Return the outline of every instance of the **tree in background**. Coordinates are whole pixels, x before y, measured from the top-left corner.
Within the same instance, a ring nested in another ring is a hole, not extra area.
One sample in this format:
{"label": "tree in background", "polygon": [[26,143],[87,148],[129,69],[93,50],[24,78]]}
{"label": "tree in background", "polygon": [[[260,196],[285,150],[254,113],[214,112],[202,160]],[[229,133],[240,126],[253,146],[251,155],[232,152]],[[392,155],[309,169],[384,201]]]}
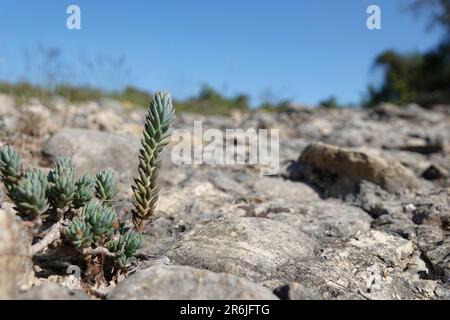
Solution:
{"label": "tree in background", "polygon": [[412,3],[410,8],[416,12],[431,11],[433,16],[430,27],[435,27],[437,24],[441,26],[447,31],[444,37],[436,47],[423,54],[402,54],[398,53],[393,50],[389,50],[382,53],[375,59],[374,66],[383,70],[384,75],[382,84],[377,88],[369,86],[368,99],[365,103],[366,106],[370,107],[382,102],[392,102],[400,105],[404,105],[408,103],[415,102],[425,107],[429,107],[435,104],[450,104],[450,0],[417,0]]}

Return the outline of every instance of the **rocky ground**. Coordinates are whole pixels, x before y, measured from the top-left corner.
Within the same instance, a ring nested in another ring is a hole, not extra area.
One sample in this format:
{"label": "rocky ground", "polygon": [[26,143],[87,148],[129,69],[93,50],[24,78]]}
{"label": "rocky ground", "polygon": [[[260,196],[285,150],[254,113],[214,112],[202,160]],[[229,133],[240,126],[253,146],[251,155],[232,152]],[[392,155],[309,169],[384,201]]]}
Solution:
{"label": "rocky ground", "polygon": [[[162,189],[158,206],[158,219],[148,225],[143,252],[149,255],[160,255],[161,259],[151,265],[140,264],[132,274],[107,290],[105,299],[450,299],[450,107],[441,106],[431,111],[412,105],[402,109],[386,104],[372,110],[331,110],[306,108],[295,106],[280,114],[258,112],[234,113],[229,117],[179,114],[175,127],[193,131],[193,120],[203,120],[204,128],[280,129],[280,172],[274,176],[261,176],[257,165],[174,165],[166,152],[160,177]],[[112,168],[118,173],[121,183],[121,200],[116,210],[126,216],[124,208],[130,207],[131,179],[137,167],[137,155],[145,110],[131,110],[115,101],[108,100],[73,106],[57,100],[50,110],[36,101],[18,108],[11,97],[0,96],[0,144],[12,144],[19,149],[27,166],[48,167],[52,159],[61,154],[72,155],[80,173]],[[19,222],[11,215],[8,200],[0,193],[2,208],[0,216],[0,296],[10,298],[45,299],[83,299],[94,298],[77,289],[77,277],[63,273],[64,260],[50,270],[41,270],[38,256],[31,261],[26,236]],[[192,144],[200,144],[203,138],[193,136]]]}

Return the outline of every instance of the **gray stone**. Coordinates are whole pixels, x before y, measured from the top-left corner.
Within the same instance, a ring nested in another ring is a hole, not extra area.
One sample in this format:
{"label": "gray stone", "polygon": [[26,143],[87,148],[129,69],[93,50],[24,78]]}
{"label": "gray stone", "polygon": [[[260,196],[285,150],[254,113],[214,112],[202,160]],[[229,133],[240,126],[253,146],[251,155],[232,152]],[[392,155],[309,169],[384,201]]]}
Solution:
{"label": "gray stone", "polygon": [[53,160],[58,156],[67,155],[71,156],[77,167],[79,173],[94,173],[100,170],[107,169],[113,169],[119,176],[122,182],[132,182],[132,177],[137,170],[138,158],[138,151],[140,147],[140,143],[138,138],[119,134],[107,133],[84,129],[79,129],[65,128],[50,138],[43,147],[43,153]]}
{"label": "gray stone", "polygon": [[203,270],[185,266],[154,266],[139,271],[123,281],[112,291],[108,298],[112,300],[275,300],[277,298],[270,290],[248,280],[224,273],[215,273],[207,270]]}
{"label": "gray stone", "polygon": [[251,180],[246,185],[251,189],[253,193],[264,199],[270,200],[271,199],[282,199],[287,202],[301,202],[317,200],[319,199],[319,194],[309,185],[302,183],[298,183],[278,178],[264,176],[257,179]]}
{"label": "gray stone", "polygon": [[31,289],[22,293],[18,297],[18,299],[23,300],[88,300],[90,299],[83,291],[79,290],[72,290],[68,288],[54,283],[49,282],[36,286],[32,287]]}
{"label": "gray stone", "polygon": [[321,243],[326,243],[330,241],[338,241],[342,239],[346,239],[354,235],[358,232],[370,230],[372,218],[365,212],[359,208],[345,204],[339,201],[330,199],[326,201],[313,201],[299,204],[298,209],[291,212],[273,212],[267,216],[275,221],[282,222],[298,228],[301,231],[313,238],[317,239]]}
{"label": "gray stone", "polygon": [[208,269],[217,272],[225,272],[244,277],[251,280],[260,281],[277,276],[281,266],[291,260],[312,256],[315,244],[314,240],[308,237],[296,228],[283,223],[261,218],[236,218],[232,219],[223,217],[213,221],[187,234],[166,253],[174,263]]}
{"label": "gray stone", "polygon": [[15,299],[21,289],[27,288],[31,286],[34,277],[34,273],[32,267],[31,240],[27,231],[20,220],[11,209],[0,209],[0,299]]}
{"label": "gray stone", "polygon": [[323,299],[386,299],[390,300],[405,299],[435,299],[440,298],[434,293],[438,289],[445,290],[444,286],[435,281],[422,279],[419,272],[425,272],[426,266],[417,253],[412,242],[404,239],[376,231],[372,231],[358,234],[347,241],[333,244],[322,250],[315,260],[303,260],[283,267],[291,277],[291,281],[299,283],[308,290],[311,295],[318,295]]}

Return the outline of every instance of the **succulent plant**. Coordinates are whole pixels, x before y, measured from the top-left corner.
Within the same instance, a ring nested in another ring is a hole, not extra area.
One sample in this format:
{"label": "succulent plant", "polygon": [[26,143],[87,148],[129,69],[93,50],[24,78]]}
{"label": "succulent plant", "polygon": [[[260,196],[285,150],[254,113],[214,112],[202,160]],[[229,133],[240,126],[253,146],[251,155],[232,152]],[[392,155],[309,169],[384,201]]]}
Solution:
{"label": "succulent plant", "polygon": [[113,209],[108,207],[103,207],[98,201],[92,200],[84,207],[82,211],[81,216],[89,226],[91,229],[94,241],[104,242],[105,239],[109,239],[112,235],[118,226],[117,216]]}
{"label": "succulent plant", "polygon": [[36,219],[45,213],[49,207],[48,201],[46,196],[47,186],[47,179],[46,175],[42,170],[32,169],[27,169],[23,178],[21,178],[18,182],[11,187],[11,197],[15,204],[15,208],[21,215],[32,219]]}
{"label": "succulent plant", "polygon": [[100,171],[96,176],[95,187],[95,191],[98,199],[100,199],[103,205],[113,206],[114,202],[113,201],[119,190],[118,187],[118,182],[116,177],[111,170]]}
{"label": "succulent plant", "polygon": [[129,264],[133,262],[138,251],[138,250],[142,248],[143,244],[142,234],[132,230],[128,230],[125,234],[121,235],[116,239],[111,240],[108,244],[108,249],[112,252],[122,252],[116,259],[117,264],[122,268],[126,268]]}
{"label": "succulent plant", "polygon": [[50,171],[48,175],[49,187],[49,197],[51,204],[55,207],[60,208],[64,208],[70,205],[77,190],[76,180],[75,173],[75,167],[73,162],[70,157],[65,156],[56,158],[54,164],[54,169]]}
{"label": "succulent plant", "polygon": [[[134,178],[133,193],[133,221],[136,231],[128,228],[125,222],[120,222],[113,208],[114,199],[118,192],[118,182],[114,173],[109,170],[100,172],[93,178],[87,175],[77,178],[74,164],[70,157],[64,156],[57,158],[52,169],[46,175],[43,170],[33,169],[23,170],[20,157],[13,147],[7,146],[0,149],[0,178],[5,187],[7,195],[14,204],[19,215],[26,220],[35,220],[27,225],[34,234],[32,249],[32,254],[37,254],[62,237],[67,241],[61,241],[61,247],[70,242],[77,250],[61,250],[65,254],[75,253],[78,257],[80,253],[87,259],[91,259],[86,265],[103,266],[104,259],[95,259],[96,254],[111,258],[122,269],[127,268],[135,259],[143,244],[141,231],[145,222],[153,217],[159,189],[156,183],[161,160],[161,153],[169,141],[170,131],[175,115],[170,96],[167,92],[156,92],[148,111],[139,155],[138,176]],[[102,269],[109,270],[107,266]]]}
{"label": "succulent plant", "polygon": [[21,177],[21,160],[20,156],[13,147],[9,146],[5,146],[0,151],[0,176],[9,197],[12,198],[11,191],[12,187],[18,182]]}
{"label": "succulent plant", "polygon": [[76,208],[80,208],[82,207],[93,198],[93,186],[94,182],[93,178],[88,175],[85,175],[78,179],[76,183],[76,191],[73,197],[73,206]]}
{"label": "succulent plant", "polygon": [[93,238],[92,239],[91,229],[84,219],[78,218],[74,218],[69,225],[65,230],[65,234],[68,239],[73,243],[75,247],[80,248],[88,247],[91,245]]}
{"label": "succulent plant", "polygon": [[133,216],[133,221],[137,229],[142,230],[144,225],[144,221],[148,220],[154,215],[155,205],[158,199],[159,188],[156,184],[161,159],[160,156],[162,151],[169,141],[170,137],[170,128],[175,118],[175,114],[170,95],[164,91],[159,91],[154,96],[147,113],[139,157],[138,176],[134,178],[134,184],[132,187],[134,198],[133,204],[134,208],[132,212]]}
{"label": "succulent plant", "polygon": [[[105,246],[113,248],[118,255],[111,254],[119,265],[123,268],[130,263],[142,245],[142,239],[139,233],[130,231],[122,235],[118,229],[120,224],[116,212],[112,209],[113,199],[118,191],[116,177],[112,171],[104,171],[97,174],[95,181],[90,175],[85,175],[76,180],[75,173],[75,167],[70,157],[58,157],[54,163],[54,168],[46,175],[42,170],[28,169],[22,172],[19,154],[11,147],[0,148],[0,170],[1,178],[7,188],[8,195],[15,205],[16,209],[21,216],[28,219],[43,218],[47,217],[51,203],[54,209],[63,209],[61,219],[49,229],[48,233],[52,235],[48,243],[59,237],[61,228],[62,234],[77,248],[86,250],[91,249],[89,254],[105,253]],[[93,199],[95,183],[95,193],[99,199]]]}

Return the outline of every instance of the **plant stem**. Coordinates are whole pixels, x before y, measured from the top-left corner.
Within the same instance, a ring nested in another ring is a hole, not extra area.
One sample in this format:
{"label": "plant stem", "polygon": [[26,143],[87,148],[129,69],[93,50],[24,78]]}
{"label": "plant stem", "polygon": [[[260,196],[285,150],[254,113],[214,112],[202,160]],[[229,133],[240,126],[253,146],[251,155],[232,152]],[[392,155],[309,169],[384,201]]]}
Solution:
{"label": "plant stem", "polygon": [[83,255],[87,256],[88,255],[101,255],[113,257],[120,256],[122,253],[122,251],[111,253],[107,248],[100,246],[99,246],[95,248],[85,248],[81,251]]}
{"label": "plant stem", "polygon": [[44,250],[46,248],[52,243],[57,240],[60,239],[61,235],[61,230],[63,226],[61,221],[59,221],[53,225],[49,230],[45,237],[41,240],[33,245],[32,248],[32,254],[35,255],[40,252]]}

